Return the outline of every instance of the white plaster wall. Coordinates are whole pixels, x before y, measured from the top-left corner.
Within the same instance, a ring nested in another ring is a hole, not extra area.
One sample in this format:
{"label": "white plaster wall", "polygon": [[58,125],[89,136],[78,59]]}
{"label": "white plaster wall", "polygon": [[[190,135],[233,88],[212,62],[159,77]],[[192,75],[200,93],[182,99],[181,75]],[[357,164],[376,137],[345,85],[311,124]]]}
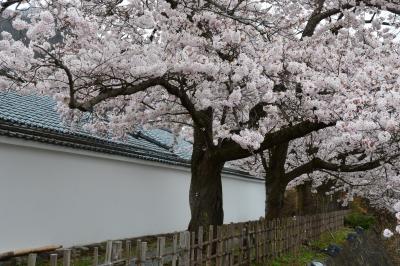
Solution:
{"label": "white plaster wall", "polygon": [[264,215],[265,199],[265,185],[263,182],[238,179],[224,176],[222,180],[223,190],[224,223],[237,222],[260,219],[259,218]]}
{"label": "white plaster wall", "polygon": [[[190,216],[188,197],[190,174],[187,168],[169,167],[117,156],[111,156],[19,140],[0,136],[0,252],[24,248],[37,247],[52,244],[67,246],[91,243],[105,240],[169,232],[186,229]],[[223,182],[225,222],[232,222],[256,219],[263,214],[264,198],[264,184],[260,182],[250,181],[224,176]]]}

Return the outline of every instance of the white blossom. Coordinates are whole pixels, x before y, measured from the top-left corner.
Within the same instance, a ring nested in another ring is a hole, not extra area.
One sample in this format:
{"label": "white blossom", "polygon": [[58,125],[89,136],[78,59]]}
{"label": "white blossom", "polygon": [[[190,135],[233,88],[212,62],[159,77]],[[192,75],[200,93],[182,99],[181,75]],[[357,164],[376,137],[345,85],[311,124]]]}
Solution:
{"label": "white blossom", "polygon": [[384,229],[383,234],[384,237],[386,238],[390,238],[394,235],[392,231],[388,229]]}

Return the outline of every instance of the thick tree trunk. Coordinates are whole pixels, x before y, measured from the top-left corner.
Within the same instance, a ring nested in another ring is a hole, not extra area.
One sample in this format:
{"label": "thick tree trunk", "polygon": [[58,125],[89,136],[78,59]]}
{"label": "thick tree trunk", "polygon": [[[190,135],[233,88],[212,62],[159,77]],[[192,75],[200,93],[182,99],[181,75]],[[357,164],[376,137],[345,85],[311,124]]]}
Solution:
{"label": "thick tree trunk", "polygon": [[285,171],[285,163],[287,155],[288,143],[286,143],[279,146],[270,149],[270,154],[268,164],[263,166],[266,168],[266,180],[265,184],[266,188],[266,194],[265,215],[266,219],[271,219],[276,218],[281,216],[281,211],[284,205],[284,196],[288,180],[286,180]]}
{"label": "thick tree trunk", "polygon": [[206,231],[209,225],[221,225],[223,222],[223,206],[222,187],[221,174],[224,163],[217,160],[213,153],[212,149],[205,144],[207,143],[204,139],[204,134],[201,130],[195,129],[191,169],[191,183],[190,187],[189,198],[191,213],[191,219],[189,225],[189,231],[198,231],[199,226],[203,226]]}
{"label": "thick tree trunk", "polygon": [[299,200],[298,199],[299,205],[299,212],[301,215],[305,215],[312,214],[314,209],[312,196],[310,188],[311,188],[311,183],[307,182],[303,184],[298,186],[297,188]]}
{"label": "thick tree trunk", "polygon": [[283,180],[278,179],[271,183],[266,184],[266,206],[265,211],[266,219],[269,220],[280,217],[282,216],[282,212],[284,205],[285,193],[287,184],[286,182],[282,182]]}

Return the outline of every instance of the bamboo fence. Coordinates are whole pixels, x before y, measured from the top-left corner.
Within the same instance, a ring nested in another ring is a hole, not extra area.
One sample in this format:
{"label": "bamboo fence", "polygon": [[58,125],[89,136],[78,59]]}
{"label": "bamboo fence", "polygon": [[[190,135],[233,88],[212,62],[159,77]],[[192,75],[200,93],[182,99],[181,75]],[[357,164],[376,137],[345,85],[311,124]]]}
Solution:
{"label": "bamboo fence", "polygon": [[[202,265],[211,266],[233,266],[263,264],[284,254],[297,252],[301,244],[317,239],[322,233],[339,229],[344,223],[344,218],[348,213],[347,209],[313,215],[281,218],[270,221],[262,220],[231,224],[220,226],[211,226],[205,230],[201,227],[195,232],[184,231],[175,233],[168,236],[158,237],[156,243],[149,243],[139,240],[135,243],[130,240],[107,241],[104,247],[90,247],[91,257],[91,265],[96,266],[132,265],[145,266],[151,265],[192,266]],[[82,265],[75,259],[71,259],[71,254],[74,254],[74,249],[62,249],[49,255],[49,266],[72,266]],[[27,259],[27,266],[38,266],[36,262],[37,254],[31,253]]]}

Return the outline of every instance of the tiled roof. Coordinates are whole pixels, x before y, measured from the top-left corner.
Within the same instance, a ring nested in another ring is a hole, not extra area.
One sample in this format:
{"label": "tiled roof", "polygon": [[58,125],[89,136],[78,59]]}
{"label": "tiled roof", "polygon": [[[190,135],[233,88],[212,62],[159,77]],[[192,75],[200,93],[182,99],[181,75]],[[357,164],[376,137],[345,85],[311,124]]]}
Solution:
{"label": "tiled roof", "polygon": [[[162,161],[162,159],[170,160],[182,163],[187,163],[187,158],[181,158],[171,150],[160,145],[155,141],[153,141],[149,138],[144,138],[140,136],[131,135],[126,140],[120,141],[94,136],[80,129],[68,127],[61,122],[59,115],[56,110],[56,103],[50,98],[45,96],[31,95],[19,95],[13,92],[3,93],[0,93],[0,119],[14,125],[24,126],[33,129],[42,129],[53,133],[57,133],[78,138],[82,138],[99,144],[101,143],[106,144],[111,147],[113,146],[118,147],[122,145],[135,156],[134,152],[143,153],[149,156],[155,155]],[[163,131],[154,131],[148,135],[156,136]]]}
{"label": "tiled roof", "polygon": [[[20,95],[14,92],[0,92],[0,135],[4,135],[60,145],[106,153],[114,154],[141,159],[176,165],[186,166],[190,166],[190,160],[192,152],[192,144],[180,138],[174,137],[174,135],[167,130],[157,129],[142,131],[140,133],[130,135],[127,139],[119,141],[90,134],[81,129],[69,127],[62,123],[59,115],[56,110],[56,103],[50,97],[34,95]],[[249,178],[253,178],[246,173],[232,169],[225,168],[223,172]]]}
{"label": "tiled roof", "polygon": [[156,141],[167,148],[172,151],[181,158],[189,161],[191,159],[192,151],[192,144],[189,142],[182,139],[183,138],[175,137],[173,134],[166,130],[158,129],[154,129],[150,130],[142,131],[141,134],[150,138]]}

